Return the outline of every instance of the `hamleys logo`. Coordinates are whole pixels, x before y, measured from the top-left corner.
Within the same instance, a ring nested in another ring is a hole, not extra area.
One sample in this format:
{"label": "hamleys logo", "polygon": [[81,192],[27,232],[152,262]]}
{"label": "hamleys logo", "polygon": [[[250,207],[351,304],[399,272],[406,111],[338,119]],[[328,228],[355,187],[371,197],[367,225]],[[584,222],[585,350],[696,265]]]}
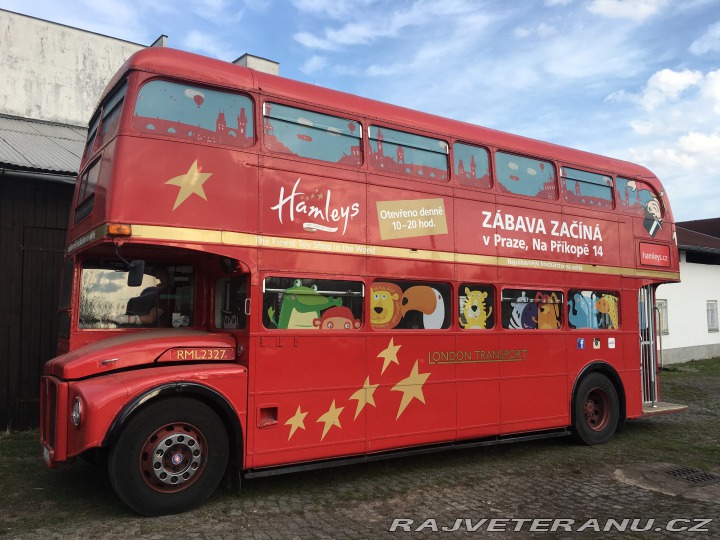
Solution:
{"label": "hamleys logo", "polygon": [[310,232],[321,231],[335,233],[342,227],[342,236],[346,231],[350,220],[360,213],[360,203],[356,202],[348,205],[336,205],[330,189],[323,191],[316,188],[311,194],[298,190],[302,179],[298,178],[291,191],[286,197],[284,186],[280,188],[278,203],[270,208],[277,211],[280,224],[287,217],[290,222],[302,221],[303,230]]}

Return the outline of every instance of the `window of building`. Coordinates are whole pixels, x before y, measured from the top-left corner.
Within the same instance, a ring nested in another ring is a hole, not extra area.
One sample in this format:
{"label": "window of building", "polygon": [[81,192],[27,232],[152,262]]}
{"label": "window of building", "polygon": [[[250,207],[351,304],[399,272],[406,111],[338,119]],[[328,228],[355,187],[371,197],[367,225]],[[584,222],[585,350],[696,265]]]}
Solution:
{"label": "window of building", "polygon": [[509,193],[524,195],[544,199],[557,199],[557,188],[554,167],[551,163],[533,158],[515,155],[499,151],[495,153],[497,179],[501,191]]}
{"label": "window of building", "polygon": [[459,315],[458,319],[460,327],[467,330],[481,330],[490,329],[495,326],[494,293],[494,288],[488,285],[468,284],[462,284],[458,292],[458,299]]}
{"label": "window of building", "polygon": [[570,289],[568,297],[568,321],[570,328],[613,329],[619,328],[619,296],[618,292],[590,290],[574,290]]}
{"label": "window of building", "polygon": [[362,317],[364,286],[363,282],[328,279],[281,277],[267,277],[263,283],[263,324],[268,329],[316,330],[356,330],[362,326]]}
{"label": "window of building", "polygon": [[590,172],[562,166],[561,170],[564,200],[571,203],[600,208],[612,208],[613,182],[611,177]]}
{"label": "window of building", "polygon": [[216,285],[215,296],[215,327],[226,329],[241,329],[245,328],[249,307],[248,302],[247,275],[242,275],[219,279]]}
{"label": "window of building", "polygon": [[718,306],[716,300],[709,300],[706,302],[707,320],[708,328],[708,332],[719,332],[718,319]]}
{"label": "window of building", "polygon": [[254,144],[253,122],[253,102],[246,96],[213,90],[162,80],[154,80],[145,84],[139,91],[132,120],[133,127],[140,131],[184,140],[246,148]]}
{"label": "window of building", "polygon": [[669,335],[668,318],[668,303],[666,299],[656,299],[656,306],[658,310],[659,314],[659,325],[661,334],[665,335]]}
{"label": "window of building", "polygon": [[384,280],[373,282],[370,289],[370,319],[373,329],[440,329],[449,328],[451,323],[450,304],[450,284],[433,282],[388,281]]}
{"label": "window of building", "polygon": [[533,290],[523,289],[504,289],[502,293],[502,327],[508,329],[541,329],[545,330],[562,328],[563,320],[563,293],[559,291]]}
{"label": "window of building", "polygon": [[478,187],[487,189],[492,185],[490,173],[489,154],[485,148],[459,143],[453,144],[454,168],[454,172],[460,184],[465,185]]}
{"label": "window of building", "polygon": [[267,148],[275,152],[290,154],[335,163],[358,165],[362,164],[361,124],[356,121],[279,104],[266,102],[263,107],[264,119],[264,143]]}
{"label": "window of building", "polygon": [[369,126],[370,154],[369,159],[371,168],[391,173],[439,181],[446,181],[448,177],[448,159],[449,147],[446,141],[377,126]]}

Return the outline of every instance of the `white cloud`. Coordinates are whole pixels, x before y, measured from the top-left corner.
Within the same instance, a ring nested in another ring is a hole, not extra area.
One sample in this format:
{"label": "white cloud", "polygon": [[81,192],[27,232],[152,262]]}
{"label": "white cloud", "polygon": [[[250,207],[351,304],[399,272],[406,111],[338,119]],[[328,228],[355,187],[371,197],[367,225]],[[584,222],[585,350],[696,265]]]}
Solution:
{"label": "white cloud", "polygon": [[690,88],[695,87],[703,80],[703,75],[698,71],[684,70],[679,72],[668,69],[664,69],[654,74],[649,80],[640,99],[640,103],[646,110],[651,111],[663,104],[670,101],[677,101],[681,94]]}
{"label": "white cloud", "polygon": [[692,43],[689,49],[690,52],[695,55],[703,55],[710,52],[720,52],[720,21],[708,27],[707,31],[699,38]]}
{"label": "white cloud", "polygon": [[668,4],[668,0],[593,0],[586,6],[589,12],[611,18],[631,19],[640,22],[656,14],[660,11]]}
{"label": "white cloud", "polygon": [[303,64],[300,69],[303,73],[310,74],[314,73],[323,69],[327,66],[328,63],[326,58],[316,55],[314,55]]}

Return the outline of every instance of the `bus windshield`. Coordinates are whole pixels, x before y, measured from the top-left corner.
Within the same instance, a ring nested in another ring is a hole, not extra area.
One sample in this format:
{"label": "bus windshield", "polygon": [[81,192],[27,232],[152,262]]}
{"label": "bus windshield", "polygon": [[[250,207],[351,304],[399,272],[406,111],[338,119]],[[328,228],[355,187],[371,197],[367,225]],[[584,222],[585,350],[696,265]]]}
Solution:
{"label": "bus windshield", "polygon": [[128,273],[124,266],[114,261],[108,264],[86,261],[82,266],[79,319],[79,329],[104,329],[146,327],[184,327],[192,325],[194,310],[194,270],[190,265],[156,264],[146,266],[142,284],[138,287],[128,287]]}

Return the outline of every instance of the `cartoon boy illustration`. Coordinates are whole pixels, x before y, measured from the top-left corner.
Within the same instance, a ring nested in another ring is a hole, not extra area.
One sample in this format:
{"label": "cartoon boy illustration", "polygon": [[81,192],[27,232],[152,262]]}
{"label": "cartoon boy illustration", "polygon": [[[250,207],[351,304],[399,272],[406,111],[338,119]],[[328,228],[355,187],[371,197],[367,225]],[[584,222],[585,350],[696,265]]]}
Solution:
{"label": "cartoon boy illustration", "polygon": [[662,229],[662,224],[660,203],[658,202],[657,198],[653,197],[643,206],[645,213],[645,217],[643,224],[650,236],[654,238],[658,231]]}

